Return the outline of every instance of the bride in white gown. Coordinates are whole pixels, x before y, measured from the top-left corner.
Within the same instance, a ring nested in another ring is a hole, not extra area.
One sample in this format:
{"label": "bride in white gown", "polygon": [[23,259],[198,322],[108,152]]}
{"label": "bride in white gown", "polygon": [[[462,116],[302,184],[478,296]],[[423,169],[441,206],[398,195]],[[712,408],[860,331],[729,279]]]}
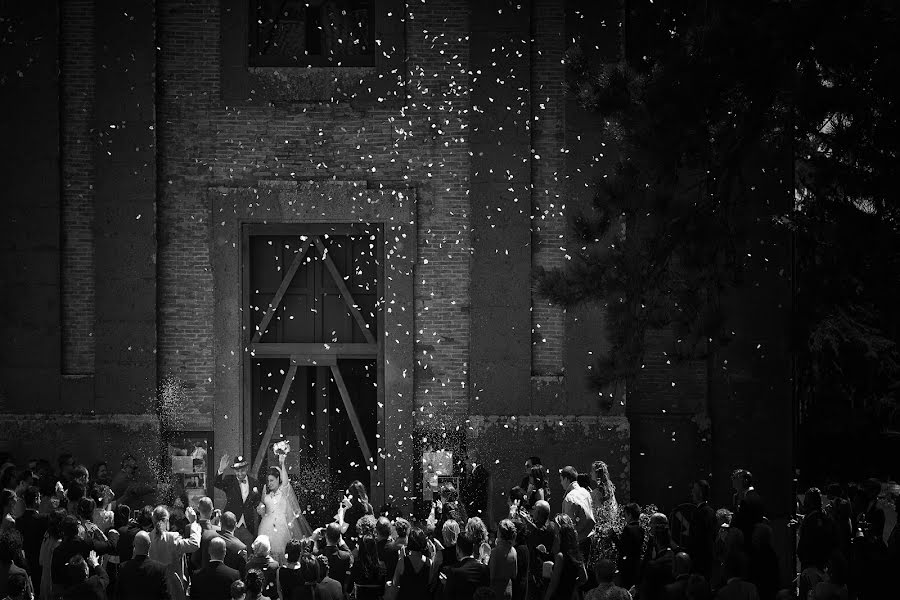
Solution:
{"label": "bride in white gown", "polygon": [[258,529],[258,535],[265,535],[269,537],[273,556],[279,563],[283,562],[285,546],[290,539],[301,539],[312,535],[312,530],[301,511],[299,503],[290,484],[285,464],[286,452],[279,454],[279,467],[270,467],[267,479],[267,492],[263,497],[258,509],[262,517]]}

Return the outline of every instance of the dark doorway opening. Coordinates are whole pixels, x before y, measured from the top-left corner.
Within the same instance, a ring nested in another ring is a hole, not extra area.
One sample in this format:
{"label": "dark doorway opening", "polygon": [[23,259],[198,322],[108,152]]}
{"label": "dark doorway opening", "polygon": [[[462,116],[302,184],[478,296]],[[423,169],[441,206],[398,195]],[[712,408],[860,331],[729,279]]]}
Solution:
{"label": "dark doorway opening", "polygon": [[270,447],[282,438],[291,442],[292,451],[286,463],[300,503],[309,508],[308,520],[314,528],[331,520],[343,491],[352,480],[360,479],[377,502],[382,481],[376,454],[382,433],[383,354],[380,344],[383,252],[380,226],[363,224],[303,226],[245,225],[244,248],[244,337],[247,351],[244,362],[244,439],[254,468],[261,474],[275,459]]}

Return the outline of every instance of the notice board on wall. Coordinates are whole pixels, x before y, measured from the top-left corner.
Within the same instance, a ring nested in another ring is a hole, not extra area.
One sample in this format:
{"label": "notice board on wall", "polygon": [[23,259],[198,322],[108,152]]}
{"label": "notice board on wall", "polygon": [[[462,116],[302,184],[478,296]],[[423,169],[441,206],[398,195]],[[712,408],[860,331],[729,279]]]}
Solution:
{"label": "notice board on wall", "polygon": [[187,504],[195,508],[200,498],[207,496],[212,497],[213,489],[212,462],[213,431],[179,431],[171,434],[167,449],[167,460],[173,476],[173,484],[176,497],[186,497]]}

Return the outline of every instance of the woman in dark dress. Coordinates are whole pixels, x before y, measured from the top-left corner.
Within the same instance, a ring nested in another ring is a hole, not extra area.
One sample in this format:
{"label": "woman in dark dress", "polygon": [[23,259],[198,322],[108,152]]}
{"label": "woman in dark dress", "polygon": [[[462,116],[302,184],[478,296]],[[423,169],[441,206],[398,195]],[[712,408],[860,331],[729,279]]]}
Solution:
{"label": "woman in dark dress", "polygon": [[587,572],[577,542],[577,536],[572,518],[565,514],[558,514],[555,519],[558,530],[558,549],[556,553],[549,585],[544,600],[571,600],[575,591],[587,581]]}
{"label": "woman in dark dress", "polygon": [[376,541],[374,536],[375,528],[375,516],[365,515],[357,523],[357,529],[359,533],[358,543],[354,551],[354,560],[350,574],[357,600],[377,600],[383,597],[385,589],[386,575],[384,563],[379,561]]}
{"label": "woman in dark dress", "polygon": [[374,514],[372,506],[369,502],[366,490],[362,483],[357,480],[351,483],[342,502],[338,511],[338,521],[341,527],[343,538],[351,550],[356,547],[358,535],[356,524],[361,517]]}
{"label": "woman in dark dress", "polygon": [[456,550],[456,542],[460,533],[460,524],[456,521],[451,519],[444,522],[442,529],[443,548],[440,551],[441,555],[440,560],[440,564],[436,566],[441,572],[448,573],[450,568],[457,566],[458,562],[458,558]]}
{"label": "woman in dark dress", "polygon": [[430,597],[432,565],[426,534],[420,528],[412,528],[408,535],[408,542],[405,555],[402,560],[398,562],[393,578],[393,585],[397,590],[396,600],[421,600]]}
{"label": "woman in dark dress", "polygon": [[528,597],[528,585],[530,566],[530,552],[527,543],[527,529],[523,521],[515,521],[516,529],[516,534],[515,545],[517,560],[517,567],[516,576],[513,580],[512,593],[512,600],[526,600]]}
{"label": "woman in dark dress", "polygon": [[302,570],[299,562],[302,551],[302,543],[298,540],[289,540],[286,546],[285,551],[286,562],[284,566],[279,567],[276,574],[276,585],[278,592],[278,597],[283,600],[293,600],[296,598],[303,598],[306,578]]}

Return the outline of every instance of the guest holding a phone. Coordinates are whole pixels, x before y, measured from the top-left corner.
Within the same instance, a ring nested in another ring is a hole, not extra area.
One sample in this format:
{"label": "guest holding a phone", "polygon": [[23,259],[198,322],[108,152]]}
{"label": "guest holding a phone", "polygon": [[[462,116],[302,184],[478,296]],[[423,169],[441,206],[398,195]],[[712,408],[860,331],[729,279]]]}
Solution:
{"label": "guest holding a phone", "polygon": [[356,479],[350,485],[340,504],[336,520],[340,526],[342,535],[351,550],[356,547],[358,535],[356,529],[356,523],[362,516],[375,514],[369,501],[367,493],[363,484]]}

